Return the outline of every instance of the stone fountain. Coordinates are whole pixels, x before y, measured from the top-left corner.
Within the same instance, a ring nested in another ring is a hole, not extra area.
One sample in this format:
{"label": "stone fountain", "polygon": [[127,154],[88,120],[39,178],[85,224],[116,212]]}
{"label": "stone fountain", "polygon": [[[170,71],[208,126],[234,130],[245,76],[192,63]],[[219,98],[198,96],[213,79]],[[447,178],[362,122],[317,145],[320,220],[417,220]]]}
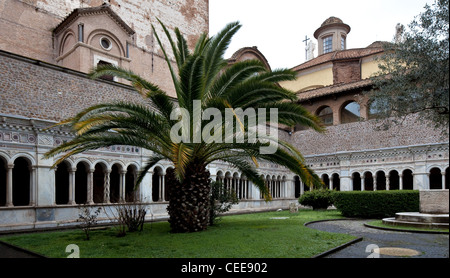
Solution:
{"label": "stone fountain", "polygon": [[390,225],[398,225],[422,228],[434,228],[449,229],[449,189],[444,189],[442,190],[422,190],[419,192],[420,200],[420,212],[402,212],[396,213],[395,217],[382,219],[383,223]]}

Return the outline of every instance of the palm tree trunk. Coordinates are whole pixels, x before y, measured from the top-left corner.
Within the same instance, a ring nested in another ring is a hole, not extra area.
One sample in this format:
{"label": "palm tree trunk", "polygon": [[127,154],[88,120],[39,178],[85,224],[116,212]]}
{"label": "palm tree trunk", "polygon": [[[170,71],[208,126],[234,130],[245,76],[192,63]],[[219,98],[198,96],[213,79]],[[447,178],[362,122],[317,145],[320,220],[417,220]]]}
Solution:
{"label": "palm tree trunk", "polygon": [[166,173],[166,183],[168,186],[168,190],[169,204],[167,208],[169,216],[169,222],[171,227],[171,231],[177,233],[202,231],[207,229],[209,218],[210,178],[210,173],[203,164],[192,163],[187,169],[184,180],[181,184],[175,177],[173,169],[168,169]]}

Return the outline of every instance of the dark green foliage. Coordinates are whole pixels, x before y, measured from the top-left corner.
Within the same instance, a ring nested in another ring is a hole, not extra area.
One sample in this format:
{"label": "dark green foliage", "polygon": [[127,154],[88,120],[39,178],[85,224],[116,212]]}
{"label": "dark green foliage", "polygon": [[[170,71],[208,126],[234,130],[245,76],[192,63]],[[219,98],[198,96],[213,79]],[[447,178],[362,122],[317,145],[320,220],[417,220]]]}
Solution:
{"label": "dark green foliage", "polygon": [[435,128],[441,131],[443,135],[448,135],[449,113],[449,0],[436,0],[432,6],[426,5],[425,11],[415,18],[408,26],[409,27],[403,35],[403,39],[395,43],[384,43],[385,54],[380,60],[380,70],[375,78],[373,78],[375,90],[369,93],[371,104],[370,111],[375,112],[386,128],[390,127],[391,123],[401,123],[405,116],[416,113],[418,121],[426,122]]}
{"label": "dark green foliage", "polygon": [[319,189],[315,190],[306,192],[299,198],[299,202],[301,205],[314,207],[313,208],[313,210],[324,209],[326,209],[333,204],[332,192],[328,189]]}
{"label": "dark green foliage", "polygon": [[211,184],[210,210],[210,219],[209,224],[214,225],[218,220],[219,215],[230,210],[233,204],[238,204],[238,200],[236,194],[233,190],[227,189],[222,183],[214,180]]}
{"label": "dark green foliage", "polygon": [[338,192],[333,192],[334,206],[346,217],[371,218],[393,217],[398,212],[419,212],[419,191],[413,190],[391,190],[389,191],[360,191]]}

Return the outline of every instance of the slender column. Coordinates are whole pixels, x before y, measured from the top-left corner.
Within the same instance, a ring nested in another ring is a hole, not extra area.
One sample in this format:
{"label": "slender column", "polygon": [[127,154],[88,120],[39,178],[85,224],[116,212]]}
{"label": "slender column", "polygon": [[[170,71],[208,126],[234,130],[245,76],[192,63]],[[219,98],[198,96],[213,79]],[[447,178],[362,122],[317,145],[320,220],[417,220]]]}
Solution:
{"label": "slender column", "polygon": [[30,166],[29,171],[30,171],[30,175],[29,190],[30,190],[29,195],[30,193],[30,198],[29,205],[31,206],[35,206],[36,204],[36,189],[37,185],[36,178],[36,166]]}
{"label": "slender column", "polygon": [[6,194],[6,205],[7,207],[11,207],[13,206],[12,197],[12,182],[13,184],[12,178],[12,174],[14,166],[14,164],[8,164],[7,167],[7,171],[6,175],[7,175]]}
{"label": "slender column", "polygon": [[390,190],[390,181],[389,177],[391,176],[387,175],[385,176],[386,180],[386,190]]}
{"label": "slender column", "polygon": [[119,198],[120,202],[124,202],[126,199],[125,193],[125,189],[126,179],[125,181],[127,171],[123,169],[120,171],[120,175],[119,194]]}
{"label": "slender column", "polygon": [[333,190],[333,180],[332,175],[329,179],[329,189],[332,190]]}
{"label": "slender column", "polygon": [[103,203],[110,203],[110,174],[112,170],[111,169],[107,169],[104,174],[104,194]]}
{"label": "slender column", "polygon": [[442,178],[442,188],[444,191],[445,187],[445,171],[443,172],[441,172]]}
{"label": "slender column", "polygon": [[76,168],[70,168],[69,171],[69,199],[68,204],[72,204],[71,205],[75,204],[74,195],[75,197],[75,178]]}
{"label": "slender column", "polygon": [[161,191],[161,201],[165,201],[165,175],[162,175],[161,177],[162,181],[161,186],[162,190]]}
{"label": "slender column", "polygon": [[401,174],[399,174],[399,190],[403,190],[403,175]]}
{"label": "slender column", "polygon": [[365,191],[365,180],[364,176],[362,177],[361,178],[361,191]]}
{"label": "slender column", "polygon": [[377,175],[373,176],[373,190],[376,191],[377,191],[377,176],[375,176]]}
{"label": "slender column", "polygon": [[87,199],[87,203],[89,204],[93,204],[93,174],[95,170],[96,169],[89,169],[88,172],[88,188],[87,192],[88,194]]}

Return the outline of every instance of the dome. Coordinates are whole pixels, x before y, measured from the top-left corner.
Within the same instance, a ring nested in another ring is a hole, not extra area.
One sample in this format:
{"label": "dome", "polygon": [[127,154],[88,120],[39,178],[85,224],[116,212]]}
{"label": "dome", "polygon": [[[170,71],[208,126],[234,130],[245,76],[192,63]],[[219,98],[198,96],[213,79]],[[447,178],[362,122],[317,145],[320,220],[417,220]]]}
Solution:
{"label": "dome", "polygon": [[349,25],[346,24],[339,18],[332,16],[325,20],[321,25],[314,33],[314,37],[317,39],[318,37],[323,31],[328,30],[333,27],[339,27],[344,29],[347,34],[349,33],[351,29]]}
{"label": "dome", "polygon": [[336,17],[332,17],[334,16],[330,17],[324,21],[321,25],[321,27],[326,26],[324,25],[337,24],[335,23],[343,24],[343,21],[340,19]]}

